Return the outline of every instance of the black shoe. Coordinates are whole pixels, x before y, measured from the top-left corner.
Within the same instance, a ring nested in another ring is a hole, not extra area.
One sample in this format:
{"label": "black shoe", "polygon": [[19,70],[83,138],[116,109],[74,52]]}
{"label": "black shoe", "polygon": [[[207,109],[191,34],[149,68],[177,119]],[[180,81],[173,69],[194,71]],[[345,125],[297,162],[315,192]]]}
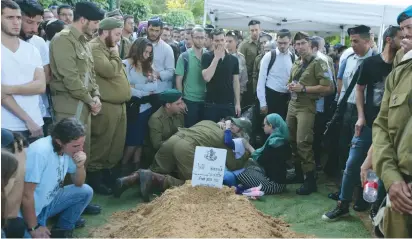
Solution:
{"label": "black shoe", "polygon": [[338,201],[336,208],[326,213],[322,216],[322,219],[328,221],[333,221],[337,220],[342,217],[349,215],[349,202],[343,201]]}
{"label": "black shoe", "polygon": [[93,204],[89,204],[85,209],[83,212],[83,214],[91,215],[95,215],[100,214],[102,209],[99,205]]}
{"label": "black shoe", "polygon": [[358,193],[356,196],[357,197],[354,206],[353,204],[353,209],[358,212],[362,212],[368,210],[370,207],[370,203],[366,202],[363,198],[363,188],[361,187],[357,187]]}
{"label": "black shoe", "polygon": [[49,237],[54,238],[73,238],[73,230],[67,230],[55,228],[54,227],[51,231],[51,236]]}
{"label": "black shoe", "polygon": [[330,193],[328,194],[328,198],[329,198],[333,200],[338,201],[339,200],[340,192],[340,191],[334,193]]}
{"label": "black shoe", "polygon": [[83,218],[78,218],[80,219],[76,221],[75,226],[76,229],[85,227],[86,223],[86,220]]}
{"label": "black shoe", "polygon": [[304,182],[300,188],[298,189],[296,189],[296,194],[301,195],[308,195],[312,193],[317,191],[316,178],[315,180],[314,172],[312,171],[307,173],[306,172],[306,177]]}
{"label": "black shoe", "polygon": [[87,181],[90,187],[92,187],[95,193],[103,195],[110,195],[113,193],[111,188],[110,188],[103,183],[103,172],[101,171],[98,171],[94,172],[87,172]]}

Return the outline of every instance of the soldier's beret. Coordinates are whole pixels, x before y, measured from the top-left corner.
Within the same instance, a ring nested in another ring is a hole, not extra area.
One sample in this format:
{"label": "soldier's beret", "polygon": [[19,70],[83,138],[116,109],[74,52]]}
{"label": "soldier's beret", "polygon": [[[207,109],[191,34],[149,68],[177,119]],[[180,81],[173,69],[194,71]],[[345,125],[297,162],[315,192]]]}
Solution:
{"label": "soldier's beret", "polygon": [[103,19],[105,14],[103,10],[98,7],[95,3],[91,2],[77,2],[75,6],[74,12],[80,16],[92,21],[98,21]]}
{"label": "soldier's beret", "polygon": [[121,20],[114,17],[110,17],[102,20],[99,24],[99,29],[104,30],[111,30],[115,28],[123,28],[124,24],[125,23]]}
{"label": "soldier's beret", "polygon": [[412,17],[412,5],[408,7],[401,13],[399,15],[397,18],[397,23],[399,24],[403,21]]}
{"label": "soldier's beret", "polygon": [[294,41],[306,39],[307,41],[309,38],[309,34],[305,32],[301,31],[300,31],[296,33],[294,37]]}
{"label": "soldier's beret", "polygon": [[112,17],[119,16],[123,16],[123,15],[120,9],[116,9],[112,11],[106,13],[106,17]]}
{"label": "soldier's beret", "polygon": [[175,89],[170,89],[161,93],[159,96],[160,101],[164,102],[165,103],[173,103],[180,99],[182,97],[182,93],[179,91]]}
{"label": "soldier's beret", "polygon": [[348,35],[361,34],[370,33],[370,27],[364,25],[360,25],[352,28],[348,28],[347,33],[348,31]]}

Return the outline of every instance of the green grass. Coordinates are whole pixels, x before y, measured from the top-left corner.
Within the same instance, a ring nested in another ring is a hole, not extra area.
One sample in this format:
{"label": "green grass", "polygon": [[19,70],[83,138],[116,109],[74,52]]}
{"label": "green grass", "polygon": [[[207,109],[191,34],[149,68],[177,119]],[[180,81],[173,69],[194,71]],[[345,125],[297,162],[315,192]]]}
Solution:
{"label": "green grass", "polygon": [[[329,210],[335,207],[336,202],[327,198],[327,194],[337,189],[325,184],[319,184],[318,192],[307,196],[299,196],[295,194],[295,190],[300,185],[288,185],[288,192],[279,195],[269,196],[264,196],[261,200],[253,202],[258,209],[265,213],[276,217],[280,217],[291,225],[292,230],[301,233],[318,237],[338,238],[370,238],[371,234],[357,214],[352,211],[350,216],[337,222],[328,222],[322,221],[321,216]],[[100,215],[92,216],[83,216],[87,221],[86,227],[75,231],[75,235],[79,237],[88,237],[95,228],[103,225],[108,222],[113,212],[130,209],[135,207],[142,202],[137,192],[137,188],[133,188],[125,192],[119,200],[110,196],[105,196],[95,195],[92,202],[98,204],[104,209]]]}

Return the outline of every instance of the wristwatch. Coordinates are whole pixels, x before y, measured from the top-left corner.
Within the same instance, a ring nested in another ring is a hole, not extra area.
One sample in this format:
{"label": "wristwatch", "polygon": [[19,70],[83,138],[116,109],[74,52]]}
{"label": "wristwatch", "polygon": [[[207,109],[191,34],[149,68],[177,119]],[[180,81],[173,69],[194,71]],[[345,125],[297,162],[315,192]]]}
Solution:
{"label": "wristwatch", "polygon": [[302,93],[306,93],[306,86],[304,85],[302,85],[302,90],[301,91]]}
{"label": "wristwatch", "polygon": [[30,228],[27,229],[28,232],[31,232],[36,230],[42,225],[38,224],[34,227]]}

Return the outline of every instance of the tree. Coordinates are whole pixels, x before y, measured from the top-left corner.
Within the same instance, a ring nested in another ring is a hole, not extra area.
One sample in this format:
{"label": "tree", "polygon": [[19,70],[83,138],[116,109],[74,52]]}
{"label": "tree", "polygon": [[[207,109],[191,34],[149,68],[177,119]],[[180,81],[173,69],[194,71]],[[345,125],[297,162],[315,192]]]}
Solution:
{"label": "tree", "polygon": [[121,11],[125,14],[133,15],[135,19],[144,20],[146,20],[151,13],[151,10],[147,2],[143,0],[122,0],[120,6]]}
{"label": "tree", "polygon": [[187,9],[188,6],[187,5],[185,0],[167,0],[166,5],[168,9]]}
{"label": "tree", "polygon": [[[83,0],[61,0],[57,1],[53,0],[38,0],[39,3],[45,8],[52,4],[55,5],[67,4],[73,6],[78,2],[85,1]],[[92,2],[96,3],[100,8],[104,9],[108,9],[108,1],[106,0],[94,0],[90,2]]]}
{"label": "tree", "polygon": [[183,26],[189,23],[194,23],[194,17],[192,12],[188,10],[180,9],[171,9],[164,15],[163,20],[168,23],[168,24],[176,27],[179,26]]}

